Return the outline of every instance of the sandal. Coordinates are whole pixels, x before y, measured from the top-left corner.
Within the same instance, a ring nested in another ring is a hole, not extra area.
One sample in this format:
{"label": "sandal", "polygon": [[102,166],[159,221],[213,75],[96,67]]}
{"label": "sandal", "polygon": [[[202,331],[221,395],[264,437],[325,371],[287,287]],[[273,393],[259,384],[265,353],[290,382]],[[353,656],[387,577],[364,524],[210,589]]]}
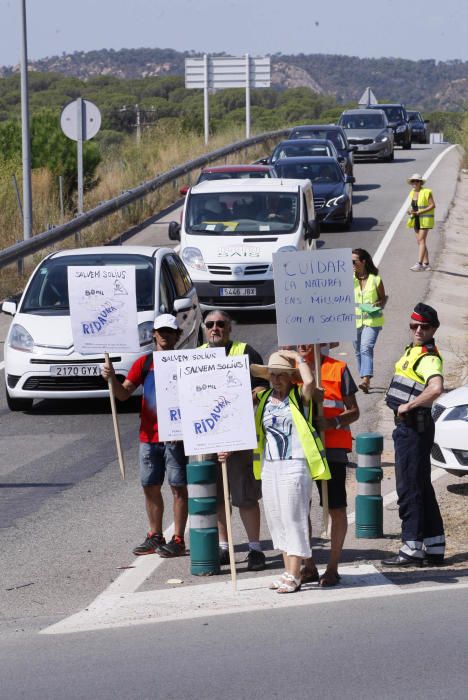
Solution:
{"label": "sandal", "polygon": [[275,591],[279,594],[284,594],[293,593],[299,591],[301,587],[301,578],[296,578],[291,574],[285,572],[284,580],[280,587]]}
{"label": "sandal", "polygon": [[286,579],[287,575],[288,575],[286,571],[279,575],[278,579],[272,581],[268,588],[271,590],[276,590],[280,588],[282,586]]}
{"label": "sandal", "polygon": [[341,580],[341,576],[337,572],[329,571],[325,571],[325,573],[320,577],[319,582],[320,587],[331,587],[335,586],[339,584]]}
{"label": "sandal", "polygon": [[319,575],[318,571],[314,566],[314,569],[309,569],[306,567],[302,567],[300,574],[302,584],[313,583],[318,583],[320,579],[319,580]]}
{"label": "sandal", "polygon": [[370,383],[363,382],[358,385],[361,390],[366,394],[370,393],[369,392]]}

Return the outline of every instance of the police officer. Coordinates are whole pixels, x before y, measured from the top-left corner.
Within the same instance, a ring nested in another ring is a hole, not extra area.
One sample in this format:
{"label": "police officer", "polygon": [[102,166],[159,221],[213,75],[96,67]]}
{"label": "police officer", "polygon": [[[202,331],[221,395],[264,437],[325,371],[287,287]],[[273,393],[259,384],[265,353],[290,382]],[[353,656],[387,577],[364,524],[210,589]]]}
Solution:
{"label": "police officer", "polygon": [[434,341],[434,335],[440,324],[436,310],[423,303],[418,303],[411,314],[410,327],[413,340],[395,366],[395,372],[386,396],[386,403],[394,411],[396,428],[393,433],[395,453],[396,488],[398,496],[399,514],[402,521],[402,545],[397,555],[382,561],[383,565],[389,567],[422,566],[424,560],[431,565],[442,565],[444,560],[445,542],[443,523],[431,480],[430,454],[434,438],[434,424],[431,414],[431,406],[443,391],[443,363]]}

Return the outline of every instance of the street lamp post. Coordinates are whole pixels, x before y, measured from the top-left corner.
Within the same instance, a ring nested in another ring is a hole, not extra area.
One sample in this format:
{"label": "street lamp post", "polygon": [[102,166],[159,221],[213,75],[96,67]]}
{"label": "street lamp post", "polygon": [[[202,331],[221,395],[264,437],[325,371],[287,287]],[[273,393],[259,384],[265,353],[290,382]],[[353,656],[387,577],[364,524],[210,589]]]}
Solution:
{"label": "street lamp post", "polygon": [[26,4],[25,0],[19,0],[21,19],[21,110],[22,132],[22,155],[23,177],[23,235],[24,239],[29,239],[32,235],[32,205],[31,182],[31,156],[29,122],[29,103],[28,80],[27,41],[26,14]]}

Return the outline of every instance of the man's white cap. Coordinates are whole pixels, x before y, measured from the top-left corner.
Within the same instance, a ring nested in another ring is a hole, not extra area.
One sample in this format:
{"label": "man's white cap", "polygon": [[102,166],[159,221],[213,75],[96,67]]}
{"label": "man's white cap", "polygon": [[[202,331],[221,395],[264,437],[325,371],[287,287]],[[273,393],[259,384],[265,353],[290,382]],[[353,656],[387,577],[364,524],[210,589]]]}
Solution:
{"label": "man's white cap", "polygon": [[176,317],[170,314],[161,314],[156,316],[154,322],[153,329],[156,330],[163,328],[169,328],[174,330],[178,330],[179,326]]}

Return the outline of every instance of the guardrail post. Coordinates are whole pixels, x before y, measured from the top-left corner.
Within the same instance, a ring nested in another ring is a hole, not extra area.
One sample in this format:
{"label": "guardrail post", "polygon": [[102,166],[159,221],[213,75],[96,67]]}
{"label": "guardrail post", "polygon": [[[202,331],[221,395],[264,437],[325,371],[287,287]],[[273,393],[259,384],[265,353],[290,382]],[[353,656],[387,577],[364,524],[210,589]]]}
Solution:
{"label": "guardrail post", "polygon": [[217,464],[212,461],[198,461],[187,464],[188,500],[191,571],[192,575],[209,575],[218,574],[220,570],[219,555],[219,538],[217,524]]}
{"label": "guardrail post", "polygon": [[383,500],[381,494],[381,481],[383,477],[383,472],[381,466],[381,456],[383,449],[383,436],[378,433],[362,433],[357,435],[356,440],[357,464],[356,474],[357,486],[357,495],[355,501],[355,534],[357,538],[378,538],[383,536]]}

